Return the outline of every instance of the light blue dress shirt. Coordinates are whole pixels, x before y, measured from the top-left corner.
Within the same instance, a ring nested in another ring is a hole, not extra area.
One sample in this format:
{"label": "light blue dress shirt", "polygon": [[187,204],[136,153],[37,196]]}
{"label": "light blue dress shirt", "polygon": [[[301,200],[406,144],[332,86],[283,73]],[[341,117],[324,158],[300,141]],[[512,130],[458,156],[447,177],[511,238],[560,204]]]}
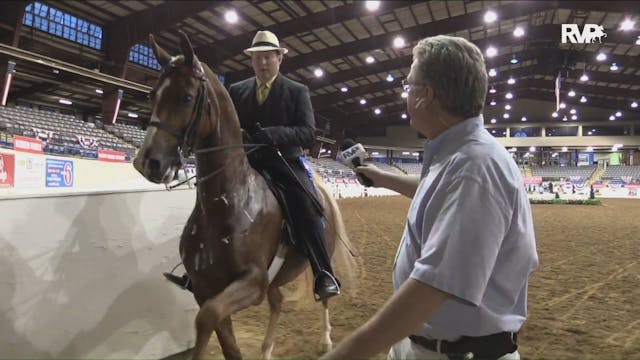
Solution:
{"label": "light blue dress shirt", "polygon": [[397,255],[393,279],[396,291],[409,277],[453,295],[440,306],[434,316],[414,333],[434,339],[454,340],[461,336],[481,336],[504,331],[517,332],[526,319],[528,278],[538,265],[538,261],[531,210],[520,171],[511,156],[497,140],[485,130],[481,116],[464,120],[425,145],[423,172],[421,180],[408,212],[408,219]]}

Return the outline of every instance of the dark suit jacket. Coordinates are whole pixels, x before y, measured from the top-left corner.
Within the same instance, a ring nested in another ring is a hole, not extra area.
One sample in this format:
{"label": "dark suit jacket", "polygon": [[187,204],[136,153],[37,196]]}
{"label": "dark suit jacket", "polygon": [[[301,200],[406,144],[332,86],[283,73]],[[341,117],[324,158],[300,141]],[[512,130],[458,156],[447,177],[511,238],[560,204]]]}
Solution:
{"label": "dark suit jacket", "polygon": [[273,84],[267,98],[262,105],[258,105],[256,97],[256,81],[255,77],[230,85],[229,91],[241,124],[242,128],[250,134],[256,132],[256,123],[260,123],[261,127],[269,129],[275,143],[283,155],[290,159],[303,155],[302,148],[307,148],[311,146],[315,137],[315,122],[308,88],[304,85],[291,80],[279,73]]}

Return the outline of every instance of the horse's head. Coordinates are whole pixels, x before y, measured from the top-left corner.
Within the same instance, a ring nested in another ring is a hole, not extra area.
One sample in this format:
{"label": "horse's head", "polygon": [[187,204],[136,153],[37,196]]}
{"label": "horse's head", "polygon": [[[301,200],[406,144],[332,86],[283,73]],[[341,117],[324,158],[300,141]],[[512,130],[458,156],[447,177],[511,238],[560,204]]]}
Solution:
{"label": "horse's head", "polygon": [[181,154],[187,156],[200,142],[214,131],[216,121],[214,108],[218,104],[212,104],[208,94],[210,92],[204,68],[195,55],[187,35],[180,31],[182,56],[172,57],[156,43],[151,34],[149,40],[157,60],[162,67],[162,74],[150,94],[152,114],[144,140],[133,163],[134,167],[148,180],[157,183],[167,183],[172,181],[175,173],[181,164]]}

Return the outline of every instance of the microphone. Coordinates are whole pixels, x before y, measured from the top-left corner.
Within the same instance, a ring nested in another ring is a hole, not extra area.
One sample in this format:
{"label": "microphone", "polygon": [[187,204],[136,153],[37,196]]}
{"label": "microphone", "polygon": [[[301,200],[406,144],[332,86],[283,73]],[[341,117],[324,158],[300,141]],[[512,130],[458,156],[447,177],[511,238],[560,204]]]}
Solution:
{"label": "microphone", "polygon": [[[341,151],[337,158],[345,165],[352,168],[356,168],[362,165],[363,161],[367,154],[364,148],[361,144],[357,143],[356,144],[354,140],[346,138],[348,139],[344,139],[340,148]],[[373,182],[371,179],[360,173],[356,173],[357,178],[360,183],[364,186],[369,187],[373,186]]]}

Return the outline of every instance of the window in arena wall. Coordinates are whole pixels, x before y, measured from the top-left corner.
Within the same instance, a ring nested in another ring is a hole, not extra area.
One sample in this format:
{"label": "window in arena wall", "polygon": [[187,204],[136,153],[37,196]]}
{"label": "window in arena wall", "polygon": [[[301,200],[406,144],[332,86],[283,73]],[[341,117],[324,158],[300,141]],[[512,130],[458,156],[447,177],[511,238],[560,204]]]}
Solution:
{"label": "window in arena wall", "polygon": [[81,44],[98,50],[102,50],[102,43],[103,31],[101,26],[62,11],[45,3],[35,2],[27,5],[23,19],[23,25],[37,29],[73,42]]}
{"label": "window in arena wall", "polygon": [[129,55],[129,60],[133,63],[141,65],[153,69],[160,70],[160,66],[155,57],[151,48],[148,46],[141,44],[135,44],[131,49]]}
{"label": "window in arena wall", "polygon": [[560,126],[558,127],[547,127],[546,130],[546,135],[547,137],[558,136],[577,136],[578,134],[578,126]]}
{"label": "window in arena wall", "polygon": [[630,135],[630,126],[620,125],[616,126],[583,126],[583,136],[619,136]]}
{"label": "window in arena wall", "polygon": [[542,133],[542,129],[539,127],[511,127],[510,132],[510,136],[513,137],[540,137]]}

